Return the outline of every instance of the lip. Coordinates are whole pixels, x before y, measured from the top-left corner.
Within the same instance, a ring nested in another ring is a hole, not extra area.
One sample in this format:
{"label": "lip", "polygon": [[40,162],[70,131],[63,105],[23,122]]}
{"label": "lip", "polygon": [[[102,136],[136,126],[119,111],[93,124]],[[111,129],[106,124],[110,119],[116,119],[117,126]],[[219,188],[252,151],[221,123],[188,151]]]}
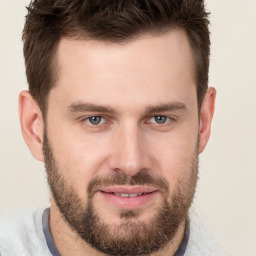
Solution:
{"label": "lip", "polygon": [[141,186],[114,186],[110,187],[102,188],[99,190],[106,193],[119,193],[130,194],[147,193],[151,193],[157,191],[157,189],[153,187]]}
{"label": "lip", "polygon": [[[158,190],[152,187],[136,186],[129,187],[123,186],[115,186],[111,187],[103,188],[98,191],[100,195],[112,205],[120,209],[136,209],[138,208],[146,205],[153,201],[157,194],[158,194]],[[122,194],[139,194],[144,193],[146,194],[130,197],[122,197],[118,195],[113,194],[115,193]]]}

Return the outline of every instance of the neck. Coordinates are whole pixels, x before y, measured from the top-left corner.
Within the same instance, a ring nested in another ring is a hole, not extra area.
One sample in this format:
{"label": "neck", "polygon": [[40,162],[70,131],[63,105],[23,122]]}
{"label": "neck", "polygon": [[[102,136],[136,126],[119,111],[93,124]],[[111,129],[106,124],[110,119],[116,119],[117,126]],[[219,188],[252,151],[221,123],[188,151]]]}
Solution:
{"label": "neck", "polygon": [[[61,256],[66,256],[70,255],[77,256],[104,256],[107,255],[93,248],[80,237],[66,222],[63,218],[58,208],[53,200],[52,201],[50,212],[50,217],[49,224],[52,235],[55,245],[59,252]],[[159,256],[174,255],[180,246],[184,235],[185,229],[185,224],[186,220],[181,222],[181,223],[174,237],[162,250],[155,253],[151,254],[151,256]]]}

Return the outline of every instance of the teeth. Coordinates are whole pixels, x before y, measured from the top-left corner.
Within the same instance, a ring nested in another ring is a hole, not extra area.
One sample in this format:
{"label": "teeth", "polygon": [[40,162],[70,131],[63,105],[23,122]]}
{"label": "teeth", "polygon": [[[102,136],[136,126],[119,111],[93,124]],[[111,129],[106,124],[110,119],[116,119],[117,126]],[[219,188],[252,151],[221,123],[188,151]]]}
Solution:
{"label": "teeth", "polygon": [[143,193],[134,194],[130,194],[118,193],[114,193],[115,195],[123,197],[134,197],[142,195]]}

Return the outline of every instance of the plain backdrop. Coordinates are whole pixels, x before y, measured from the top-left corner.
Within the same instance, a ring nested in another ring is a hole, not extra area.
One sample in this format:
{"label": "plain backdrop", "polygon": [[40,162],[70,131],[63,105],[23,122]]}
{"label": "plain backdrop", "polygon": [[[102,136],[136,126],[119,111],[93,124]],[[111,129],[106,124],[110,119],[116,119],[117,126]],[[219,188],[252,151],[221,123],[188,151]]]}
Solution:
{"label": "plain backdrop", "polygon": [[[231,253],[231,255],[256,255],[255,243],[256,213],[256,113],[256,0],[207,0],[207,7],[211,14],[211,28],[212,49],[209,86],[214,86],[217,90],[216,110],[212,130],[211,138],[205,151],[200,157],[200,177],[195,198],[195,203],[215,234]],[[49,194],[46,182],[43,164],[33,159],[21,135],[18,118],[18,108],[17,101],[19,92],[27,87],[22,49],[21,34],[26,13],[25,5],[29,5],[27,0],[0,0],[0,165],[0,215],[21,207],[45,207],[49,205]]]}

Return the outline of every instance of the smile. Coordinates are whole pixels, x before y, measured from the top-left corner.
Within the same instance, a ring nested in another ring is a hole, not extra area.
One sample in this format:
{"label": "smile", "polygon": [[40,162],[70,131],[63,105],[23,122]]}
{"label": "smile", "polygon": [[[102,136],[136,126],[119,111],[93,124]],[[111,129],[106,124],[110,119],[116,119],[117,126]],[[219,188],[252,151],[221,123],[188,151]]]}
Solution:
{"label": "smile", "polygon": [[135,209],[144,206],[148,204],[155,198],[158,193],[158,190],[154,188],[146,187],[122,187],[118,186],[118,187],[114,186],[116,187],[110,187],[102,189],[99,192],[103,200],[108,200],[109,204],[115,207],[122,209]]}

